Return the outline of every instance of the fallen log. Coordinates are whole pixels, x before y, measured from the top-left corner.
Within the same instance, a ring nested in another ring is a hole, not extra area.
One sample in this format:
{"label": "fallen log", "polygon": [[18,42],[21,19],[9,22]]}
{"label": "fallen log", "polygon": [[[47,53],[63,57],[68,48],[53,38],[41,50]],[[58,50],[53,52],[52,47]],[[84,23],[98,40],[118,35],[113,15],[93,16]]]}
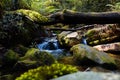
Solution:
{"label": "fallen log", "polygon": [[74,12],[65,10],[62,12],[58,12],[53,14],[49,16],[50,20],[50,23],[58,23],[73,24],[111,24],[120,23],[120,12],[85,12],[87,13],[81,12]]}

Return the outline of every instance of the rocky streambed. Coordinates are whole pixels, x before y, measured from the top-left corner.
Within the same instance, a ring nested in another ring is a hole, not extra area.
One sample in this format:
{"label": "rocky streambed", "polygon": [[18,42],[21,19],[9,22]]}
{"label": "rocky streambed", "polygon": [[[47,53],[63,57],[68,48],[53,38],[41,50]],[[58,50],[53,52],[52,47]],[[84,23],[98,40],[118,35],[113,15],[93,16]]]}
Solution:
{"label": "rocky streambed", "polygon": [[[119,55],[120,49],[119,51],[120,47],[120,34],[119,36],[120,32],[120,26],[115,24],[109,24],[105,25],[93,25],[95,26],[91,29],[86,29],[73,32],[67,31],[69,32],[62,32],[62,33],[58,35],[58,39],[61,45],[63,45],[67,47],[70,47],[70,51],[71,51],[74,57],[73,59],[78,59],[74,61],[78,61],[76,62],[81,65],[82,64],[89,66],[93,65],[94,67],[94,65],[101,66],[101,65],[107,68],[108,70],[109,68],[112,69],[113,67],[113,71],[115,69],[115,65],[116,65],[116,69],[119,68],[119,59],[120,53]],[[90,63],[93,61],[95,63]]]}
{"label": "rocky streambed", "polygon": [[[47,17],[43,16],[38,13],[27,10],[18,10],[18,13],[14,12],[10,13],[6,13],[0,21],[0,74],[0,80],[24,80],[29,77],[30,79],[36,78],[34,79],[38,80],[38,78],[43,80],[47,80],[75,72],[79,71],[84,72],[90,71],[97,72],[101,72],[106,73],[106,72],[115,74],[120,72],[120,53],[119,55],[120,49],[120,25],[114,24],[99,25],[95,25],[94,24],[92,28],[87,28],[79,30],[73,31],[64,31],[57,35],[58,36],[50,37],[49,35],[42,25],[38,25],[41,23],[48,22],[48,21]],[[39,24],[34,22],[35,21],[36,21],[39,20]],[[31,75],[35,74],[35,76]],[[96,73],[95,74],[97,77]]]}

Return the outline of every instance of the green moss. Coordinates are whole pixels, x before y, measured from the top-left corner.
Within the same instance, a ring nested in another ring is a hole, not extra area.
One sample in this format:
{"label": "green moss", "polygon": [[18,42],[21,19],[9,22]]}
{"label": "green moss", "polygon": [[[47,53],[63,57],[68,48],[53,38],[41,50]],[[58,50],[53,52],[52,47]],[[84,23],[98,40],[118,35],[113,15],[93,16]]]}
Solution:
{"label": "green moss", "polygon": [[69,39],[68,38],[64,38],[65,40],[65,44],[69,44]]}
{"label": "green moss", "polygon": [[110,42],[118,38],[118,36],[110,36],[112,37],[103,38],[99,40],[96,39],[96,40],[88,42],[90,45],[98,45],[98,44]]}
{"label": "green moss", "polygon": [[24,46],[20,44],[18,44],[18,45],[12,48],[12,50],[13,50],[19,54],[21,55],[19,55],[20,57],[25,55],[25,54],[28,50],[29,48]]}
{"label": "green moss", "polygon": [[94,44],[99,44],[100,42],[101,41],[98,40],[94,41]]}
{"label": "green moss", "polygon": [[25,56],[21,57],[20,60],[24,60],[34,56],[35,52],[39,51],[39,49],[33,48],[29,49],[25,54]]}
{"label": "green moss", "polygon": [[102,42],[106,41],[106,39],[101,39],[101,43]]}
{"label": "green moss", "polygon": [[50,53],[43,51],[39,51],[38,49],[32,48],[30,49],[26,52],[25,56],[24,56],[20,58],[20,62],[31,65],[52,65],[50,64],[55,63],[55,59]]}
{"label": "green moss", "polygon": [[68,74],[73,73],[78,71],[77,68],[70,65],[66,65],[58,63],[54,63],[56,64],[52,64],[51,66],[45,66],[39,67],[35,69],[32,69],[27,72],[26,72],[19,77],[14,80],[48,80],[54,78],[56,78],[60,76]]}
{"label": "green moss", "polygon": [[35,11],[29,10],[22,9],[15,11],[21,13],[26,16],[27,16],[33,20],[34,21],[41,23],[48,22],[48,18]]}
{"label": "green moss", "polygon": [[4,65],[5,67],[10,66],[12,66],[18,61],[19,57],[18,53],[17,53],[10,49],[10,50],[7,51],[2,58],[2,61],[0,65]]}
{"label": "green moss", "polygon": [[86,34],[85,35],[89,37],[90,36],[92,36],[96,34],[96,31],[94,30],[88,30]]}
{"label": "green moss", "polygon": [[4,56],[6,57],[4,57],[5,61],[9,62],[16,61],[20,58],[19,57],[18,53],[17,53],[12,50],[8,50],[5,54]]}
{"label": "green moss", "polygon": [[92,48],[92,47],[81,44],[80,44],[73,46],[70,50],[72,53],[73,51],[73,56],[75,60],[76,64],[80,64],[81,66],[81,64],[86,65],[90,65],[88,66],[98,64],[102,65],[105,64],[113,66],[117,66],[116,65],[114,58],[110,57],[107,53],[103,52],[100,52],[96,49]]}
{"label": "green moss", "polygon": [[119,35],[120,34],[118,28],[119,30],[119,26],[117,25],[106,25],[101,28],[96,28],[98,27],[88,30],[85,34],[85,36],[88,38],[86,38],[88,43],[91,45],[101,44],[102,43],[103,44],[111,42],[113,42],[113,41],[118,39]]}
{"label": "green moss", "polygon": [[69,10],[64,9],[63,12],[63,13],[68,14],[68,13],[71,14],[75,14],[76,12],[77,11]]}
{"label": "green moss", "polygon": [[60,43],[60,44],[65,46],[67,42],[65,42],[65,38],[66,40],[65,36],[66,36],[70,33],[72,32],[70,31],[66,31],[68,32],[63,32],[57,35],[58,40]]}

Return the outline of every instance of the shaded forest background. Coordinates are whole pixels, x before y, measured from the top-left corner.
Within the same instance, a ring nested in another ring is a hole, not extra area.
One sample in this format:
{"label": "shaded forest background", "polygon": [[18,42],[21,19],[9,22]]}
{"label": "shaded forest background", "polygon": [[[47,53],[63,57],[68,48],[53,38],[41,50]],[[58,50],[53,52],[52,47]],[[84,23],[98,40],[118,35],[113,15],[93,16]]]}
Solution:
{"label": "shaded forest background", "polygon": [[41,14],[46,15],[59,11],[64,10],[62,9],[67,9],[75,11],[84,12],[97,12],[110,11],[114,11],[118,10],[116,11],[120,10],[120,4],[119,0],[0,0],[1,11],[3,10],[12,11],[10,10],[23,9],[27,9],[34,10],[41,13]]}

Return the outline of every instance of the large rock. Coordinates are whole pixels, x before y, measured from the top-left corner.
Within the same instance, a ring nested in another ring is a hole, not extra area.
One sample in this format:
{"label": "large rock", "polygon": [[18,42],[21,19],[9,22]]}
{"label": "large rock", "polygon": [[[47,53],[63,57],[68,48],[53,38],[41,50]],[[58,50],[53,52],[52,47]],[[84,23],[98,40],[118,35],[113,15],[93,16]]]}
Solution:
{"label": "large rock", "polygon": [[120,51],[120,42],[115,42],[117,43],[104,44],[99,45],[92,47],[98,49],[100,51],[113,52]]}
{"label": "large rock", "polygon": [[55,79],[50,79],[53,80],[120,80],[120,78],[119,74],[109,73],[104,73],[90,72],[79,72],[75,73],[63,76]]}
{"label": "large rock", "polygon": [[89,30],[85,33],[85,35],[87,38],[86,39],[89,45],[97,45],[101,44],[110,43],[115,41],[119,41],[120,39],[120,25],[112,24],[108,25],[98,25],[94,28]]}
{"label": "large rock", "polygon": [[39,22],[43,23],[48,20],[47,19],[45,16],[43,16],[36,12],[31,10],[22,10],[24,9],[10,12],[6,12],[3,16],[3,17],[0,21],[0,43],[3,44],[3,45],[8,47],[9,46],[13,46],[17,44],[22,44],[27,46],[31,44],[31,42],[32,42],[38,38],[47,36],[47,35],[44,29],[39,25],[35,23],[34,22],[38,20]]}
{"label": "large rock", "polygon": [[78,64],[83,65],[90,65],[88,66],[92,65],[97,64],[109,69],[113,69],[116,68],[115,64],[116,66],[115,60],[106,53],[105,52],[101,52],[89,46],[81,44],[79,44],[74,46],[73,46],[70,51],[73,52],[74,59],[76,60]]}
{"label": "large rock", "polygon": [[22,9],[15,11],[21,13],[24,15],[28,17],[34,22],[42,23],[47,22],[48,22],[48,18],[42,15],[38,12],[30,10]]}
{"label": "large rock", "polygon": [[39,51],[41,50],[34,48],[32,48],[28,50],[22,58],[21,56],[18,62],[18,65],[24,66],[29,68],[34,67],[36,67],[42,65],[49,65],[55,62],[55,58],[49,53],[44,51]]}
{"label": "large rock", "polygon": [[80,43],[80,39],[79,41],[77,32],[73,32],[69,31],[65,32],[67,31],[63,31],[62,33],[58,34],[58,39],[59,43],[63,46],[69,47],[73,47],[72,46]]}

